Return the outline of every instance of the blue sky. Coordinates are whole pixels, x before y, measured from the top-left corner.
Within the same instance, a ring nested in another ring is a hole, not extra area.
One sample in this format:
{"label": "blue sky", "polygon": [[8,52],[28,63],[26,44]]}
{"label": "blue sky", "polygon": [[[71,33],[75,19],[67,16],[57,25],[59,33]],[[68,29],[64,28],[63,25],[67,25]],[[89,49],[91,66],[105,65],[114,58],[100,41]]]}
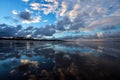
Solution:
{"label": "blue sky", "polygon": [[[28,24],[24,23],[25,24],[21,23],[22,22],[18,19],[20,18],[16,15],[15,14],[14,12],[16,11],[17,12],[25,12],[27,10],[31,10],[31,12],[33,12],[34,17],[35,15],[38,16],[38,15],[42,16],[40,21],[38,22],[36,22],[32,23],[31,21],[30,25],[37,27],[43,26],[47,24],[51,24],[55,22],[56,20],[56,18],[54,14],[53,13],[47,14],[49,15],[44,15],[42,12],[37,10],[37,11],[31,9],[30,5],[29,7],[30,2],[28,2],[28,3],[23,0],[11,0],[13,1],[9,0],[0,0],[0,8],[1,12],[0,17],[1,23],[11,24],[12,22],[13,24],[15,18],[16,20],[20,21],[16,23],[17,24],[21,24],[24,26],[22,27],[27,27]],[[7,20],[7,22],[4,17],[9,17],[10,19],[11,20]],[[38,2],[40,0],[32,0],[30,1],[34,1]],[[13,23],[12,21],[11,19],[14,18],[13,19]],[[15,22],[14,24],[15,26]]]}
{"label": "blue sky", "polygon": [[93,38],[97,38],[116,37],[120,37],[120,35],[118,34],[120,31],[120,0],[0,0],[0,36],[5,37],[13,37],[20,36],[25,37],[40,38],[38,39],[45,38],[49,38],[68,39]]}

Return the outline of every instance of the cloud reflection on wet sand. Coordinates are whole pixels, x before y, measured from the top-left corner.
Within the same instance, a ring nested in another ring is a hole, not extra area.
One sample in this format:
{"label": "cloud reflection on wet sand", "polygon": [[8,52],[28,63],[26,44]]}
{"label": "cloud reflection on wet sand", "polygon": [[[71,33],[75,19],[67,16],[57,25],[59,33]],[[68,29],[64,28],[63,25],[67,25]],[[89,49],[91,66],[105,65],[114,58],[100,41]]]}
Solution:
{"label": "cloud reflection on wet sand", "polygon": [[[115,47],[113,47],[113,42],[112,44],[104,43],[81,43],[61,42],[45,42],[19,41],[0,41],[0,51],[0,78],[10,80],[8,79],[15,80],[107,80],[105,79],[114,80],[112,79],[116,80],[119,78],[120,66],[120,60],[119,47],[120,49],[119,43],[114,43]],[[6,45],[7,43],[7,47]]]}

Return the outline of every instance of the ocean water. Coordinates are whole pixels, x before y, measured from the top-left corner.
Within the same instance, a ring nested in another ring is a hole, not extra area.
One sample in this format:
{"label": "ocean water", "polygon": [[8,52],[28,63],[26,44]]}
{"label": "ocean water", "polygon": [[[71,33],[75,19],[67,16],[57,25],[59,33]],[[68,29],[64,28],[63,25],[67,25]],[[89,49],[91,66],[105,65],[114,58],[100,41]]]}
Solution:
{"label": "ocean water", "polygon": [[120,42],[74,42],[48,41],[25,41],[5,40],[0,40],[0,80],[120,80]]}

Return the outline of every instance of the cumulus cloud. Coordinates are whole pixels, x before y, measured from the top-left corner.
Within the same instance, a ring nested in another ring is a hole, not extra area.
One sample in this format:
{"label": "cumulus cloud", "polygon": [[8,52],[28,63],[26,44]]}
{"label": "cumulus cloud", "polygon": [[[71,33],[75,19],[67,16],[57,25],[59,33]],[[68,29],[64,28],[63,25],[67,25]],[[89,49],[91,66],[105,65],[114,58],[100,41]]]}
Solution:
{"label": "cumulus cloud", "polygon": [[43,1],[49,4],[44,4],[43,2],[39,3],[37,2],[33,2],[30,4],[31,8],[31,9],[36,10],[40,10],[44,12],[45,15],[46,13],[46,15],[50,13],[54,13],[58,7],[59,3],[57,0],[45,0]]}
{"label": "cumulus cloud", "polygon": [[63,1],[61,5],[62,8],[60,10],[60,16],[64,16],[65,12],[66,13],[68,7],[69,6],[65,4],[68,3]]}
{"label": "cumulus cloud", "polygon": [[[43,8],[42,9],[44,12],[44,14],[55,13],[55,12],[58,7],[59,3],[57,0],[46,0],[45,1],[53,4],[43,4]],[[44,9],[44,7],[45,7],[45,8]]]}
{"label": "cumulus cloud", "polygon": [[[120,2],[117,0],[112,1],[108,0],[102,0],[104,1],[96,0],[73,0],[75,1],[71,0],[60,0],[62,1],[56,0],[43,0],[43,2],[40,1],[40,2],[35,1],[31,3],[30,4],[31,8],[34,10],[44,11],[42,12],[46,15],[50,13],[55,13],[58,20],[56,23],[56,29],[61,31],[68,30],[81,30],[81,28],[90,26],[91,25],[97,21],[103,18],[103,19],[108,16],[118,16],[120,9],[119,11],[120,6],[119,4]],[[70,20],[66,21],[64,20],[65,16],[66,17]],[[70,22],[67,24],[65,23]]]}
{"label": "cumulus cloud", "polygon": [[[33,26],[29,26],[24,29],[23,29],[21,25],[13,26],[12,26],[5,24],[0,24],[0,37],[25,37],[30,38],[30,37],[39,39],[43,39],[49,37],[49,38],[60,39],[86,39],[101,38],[107,38],[120,37],[119,32],[120,32],[119,30],[115,31],[116,30],[112,31],[104,31],[100,32],[102,31],[97,32],[89,31],[84,32],[80,31],[82,32],[76,31],[67,31],[69,32],[64,31],[57,33],[55,32],[57,32],[55,28],[57,26],[53,25],[47,25],[44,27],[36,28]],[[59,36],[59,37],[57,36],[58,34]]]}
{"label": "cumulus cloud", "polygon": [[70,13],[68,14],[72,22],[72,20],[73,20],[78,16],[80,7],[79,3],[74,5],[72,10],[68,12]]}
{"label": "cumulus cloud", "polygon": [[16,34],[18,30],[19,31],[22,27],[21,25],[18,25],[14,27],[15,26],[11,26],[6,24],[0,24],[0,37],[14,37],[15,36],[15,32]]}
{"label": "cumulus cloud", "polygon": [[[47,25],[43,27],[37,28],[32,27],[30,26],[25,29],[21,30],[21,29],[16,31],[16,28],[15,31],[17,32],[13,32],[18,36],[22,36],[38,38],[42,38],[46,36],[52,36],[58,33],[71,32],[73,31],[78,32],[69,36],[65,36],[62,38],[71,38],[69,37],[75,38],[79,37],[84,38],[94,38],[103,37],[107,35],[113,35],[111,36],[117,35],[118,32],[116,31],[112,33],[113,32],[109,32],[109,31],[114,29],[120,25],[120,4],[119,0],[113,0],[115,1],[109,0],[70,0],[44,0],[40,1],[30,1],[30,5],[29,3],[30,8],[26,9],[23,11],[19,13],[15,10],[12,11],[13,14],[17,14],[20,18],[22,21],[22,23],[26,23],[28,24],[33,23],[37,23],[41,21],[41,16],[37,14],[39,14],[39,13],[35,14],[36,12],[40,12],[41,15],[42,14],[47,15],[51,13],[53,13],[56,15],[57,19],[56,23],[52,25]],[[23,0],[24,2],[28,2],[30,0]],[[0,29],[4,31],[4,27],[0,27],[2,28]],[[49,20],[45,20],[42,22],[46,22]],[[9,30],[12,28],[7,28],[7,27],[5,28]],[[98,33],[97,31],[98,29]],[[11,32],[10,34],[12,34]],[[79,36],[78,34],[79,32]]]}
{"label": "cumulus cloud", "polygon": [[19,17],[24,20],[29,20],[27,21],[32,20],[32,14],[28,12],[20,12]]}
{"label": "cumulus cloud", "polygon": [[71,21],[70,18],[66,17],[63,17],[61,20],[57,21],[56,25],[56,29],[60,31],[72,31],[70,30],[74,31],[72,30],[80,31],[81,28],[84,28],[84,21],[80,18],[78,17],[73,20],[75,21]]}
{"label": "cumulus cloud", "polygon": [[33,14],[33,11],[32,11],[27,8],[26,7],[25,11],[30,13]]}
{"label": "cumulus cloud", "polygon": [[55,27],[54,25],[47,25],[44,27],[36,28],[33,26],[29,26],[24,29],[21,25],[12,26],[5,24],[0,24],[0,37],[25,37],[29,38],[27,37],[38,38],[44,38],[48,36],[51,36],[56,32]]}
{"label": "cumulus cloud", "polygon": [[53,25],[46,25],[46,26],[41,28],[37,28],[35,32],[33,33],[36,35],[51,36],[56,32],[55,30],[55,26]]}
{"label": "cumulus cloud", "polygon": [[34,27],[33,26],[29,26],[24,30],[33,30]]}
{"label": "cumulus cloud", "polygon": [[22,23],[28,23],[26,24],[35,23],[39,23],[41,20],[41,16],[33,16],[32,13],[31,13],[27,11],[23,12],[20,12],[19,16],[22,20]]}
{"label": "cumulus cloud", "polygon": [[119,2],[120,3],[118,0],[111,1],[109,0],[102,0],[104,1],[96,0],[73,0],[75,1],[67,0],[63,0],[61,6],[57,15],[62,16],[67,16],[69,17],[71,21],[75,21],[73,20],[79,16],[79,18],[83,19],[85,24],[87,25],[91,23],[91,22],[109,15],[110,15],[114,13],[112,12],[116,12],[114,14],[116,14],[118,15],[119,11],[118,13],[118,9],[120,8]]}
{"label": "cumulus cloud", "polygon": [[32,19],[30,20],[23,20],[22,23],[28,23],[26,24],[35,23],[39,23],[41,20],[41,16],[37,16]]}
{"label": "cumulus cloud", "polygon": [[65,31],[66,28],[69,27],[70,23],[71,25],[71,22],[68,17],[64,17],[63,19],[58,21],[56,24],[56,29],[60,31]]}
{"label": "cumulus cloud", "polygon": [[[97,0],[73,0],[75,1],[67,0],[63,0],[61,4],[61,8],[59,10],[57,14],[57,16],[62,16],[62,19],[57,21],[56,25],[56,29],[60,31],[73,31],[73,30],[81,32],[81,30],[84,34],[85,35],[80,34],[85,38],[95,38],[102,37],[104,33],[104,31],[111,30],[113,29],[113,30],[117,27],[119,27],[120,23],[120,15],[119,17],[120,9],[119,11],[120,6],[119,4],[120,2],[117,0],[113,1],[105,0],[101,1]],[[99,29],[103,30],[103,32],[100,32],[96,33],[96,31],[92,29],[94,29],[101,30]],[[92,34],[87,33],[86,35],[85,31],[89,31],[87,32],[94,33]],[[74,37],[72,36],[71,36],[69,37]]]}
{"label": "cumulus cloud", "polygon": [[40,10],[40,6],[42,5],[36,2],[34,2],[30,4],[31,8],[31,9],[36,10]]}

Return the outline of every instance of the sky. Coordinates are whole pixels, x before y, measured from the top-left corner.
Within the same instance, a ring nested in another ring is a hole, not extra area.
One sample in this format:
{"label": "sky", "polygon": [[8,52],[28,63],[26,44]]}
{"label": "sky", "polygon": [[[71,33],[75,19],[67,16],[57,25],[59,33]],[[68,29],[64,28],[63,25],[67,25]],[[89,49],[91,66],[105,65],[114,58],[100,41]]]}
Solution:
{"label": "sky", "polygon": [[104,38],[116,38],[120,37],[120,0],[0,0],[0,37],[22,37],[42,39],[83,39]]}

